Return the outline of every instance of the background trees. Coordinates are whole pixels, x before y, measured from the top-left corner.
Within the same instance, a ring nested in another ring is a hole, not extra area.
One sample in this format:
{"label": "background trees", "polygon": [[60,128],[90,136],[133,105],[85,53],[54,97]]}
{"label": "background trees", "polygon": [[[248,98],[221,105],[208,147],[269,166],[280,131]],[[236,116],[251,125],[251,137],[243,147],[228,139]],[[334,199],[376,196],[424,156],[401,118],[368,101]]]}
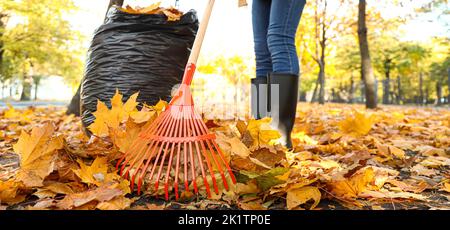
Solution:
{"label": "background trees", "polygon": [[73,30],[65,17],[76,9],[72,0],[25,0],[19,1],[8,0],[0,2],[0,11],[3,19],[0,28],[1,69],[0,76],[2,82],[9,80],[20,80],[22,85],[21,100],[29,100],[32,98],[31,91],[33,84],[35,89],[35,96],[36,96],[40,80],[44,77],[54,75],[63,76],[67,82],[71,82],[78,81],[81,74],[83,64],[81,60],[83,50],[80,48],[81,36],[78,32]]}

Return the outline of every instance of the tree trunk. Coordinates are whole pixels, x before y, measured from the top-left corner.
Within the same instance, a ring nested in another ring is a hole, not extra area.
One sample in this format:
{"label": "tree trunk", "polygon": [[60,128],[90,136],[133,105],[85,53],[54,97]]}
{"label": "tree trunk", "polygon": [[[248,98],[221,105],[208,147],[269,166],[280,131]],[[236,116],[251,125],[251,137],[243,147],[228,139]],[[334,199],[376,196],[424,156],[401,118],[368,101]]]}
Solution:
{"label": "tree trunk", "polygon": [[352,104],[354,103],[354,93],[355,89],[354,84],[354,77],[352,72],[350,82],[349,97],[349,103]]}
{"label": "tree trunk", "polygon": [[437,96],[436,99],[437,101],[436,103],[439,107],[442,103],[441,104],[442,94],[442,85],[440,81],[439,81],[437,82],[436,83],[436,92]]}
{"label": "tree trunk", "polygon": [[[76,92],[67,108],[66,114],[73,114],[77,116],[80,116],[80,96],[81,82]],[[109,8],[114,5],[121,6],[123,5],[124,0],[110,0],[105,14],[105,21]]]}
{"label": "tree trunk", "polygon": [[33,79],[29,76],[25,76],[23,80],[22,85],[23,86],[21,95],[20,100],[21,101],[30,101],[31,99],[32,80]]}
{"label": "tree trunk", "polygon": [[421,71],[419,74],[419,97],[418,101],[419,100],[418,104],[421,105],[423,104],[424,99],[423,84],[423,76]]}
{"label": "tree trunk", "polygon": [[33,76],[34,90],[35,88],[34,93],[34,100],[37,100],[38,90],[38,88],[40,84],[40,82],[42,78],[41,76]]}
{"label": "tree trunk", "polygon": [[311,100],[311,104],[312,103],[316,102],[317,93],[320,83],[320,78],[318,75],[318,78],[317,78],[315,87],[313,93]]}
{"label": "tree trunk", "polygon": [[377,106],[375,91],[374,78],[370,55],[368,40],[367,36],[366,15],[366,0],[359,0],[358,25],[358,37],[360,50],[361,60],[361,74],[364,81],[365,87],[366,108],[376,108]]}
{"label": "tree trunk", "polygon": [[450,105],[450,68],[448,68],[447,71],[448,77],[447,82],[448,90],[447,101]]}
{"label": "tree trunk", "polygon": [[390,80],[391,79],[387,78],[383,80],[383,104],[390,104],[389,95],[390,97]]}
{"label": "tree trunk", "polygon": [[320,82],[319,98],[318,99],[319,104],[324,104],[325,102],[325,72],[324,67],[325,69],[325,63],[322,63],[320,66],[319,76]]}
{"label": "tree trunk", "polygon": [[400,105],[402,101],[402,94],[401,83],[401,79],[399,75],[397,78],[397,104],[399,104]]}

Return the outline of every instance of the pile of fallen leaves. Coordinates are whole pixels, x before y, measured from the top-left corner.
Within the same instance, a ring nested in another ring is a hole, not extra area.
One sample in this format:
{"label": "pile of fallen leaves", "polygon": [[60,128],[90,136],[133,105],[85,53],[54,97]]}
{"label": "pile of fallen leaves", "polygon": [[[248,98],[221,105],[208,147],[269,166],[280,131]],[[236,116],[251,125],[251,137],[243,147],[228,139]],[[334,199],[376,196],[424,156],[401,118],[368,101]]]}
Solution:
{"label": "pile of fallen leaves", "polygon": [[450,209],[450,111],[443,109],[388,107],[369,111],[358,105],[321,105],[299,104],[293,139],[295,148],[289,151],[276,142],[281,135],[270,127],[270,119],[238,121],[205,120],[209,129],[217,135],[217,141],[238,180],[228,191],[223,189],[207,200],[200,187],[200,197],[188,192],[183,193],[179,202],[165,202],[157,198],[150,191],[140,196],[130,190],[130,182],[118,176],[115,170],[115,162],[130,147],[131,141],[161,113],[168,103],[161,101],[155,106],[143,105],[137,110],[136,93],[125,102],[118,91],[112,99],[109,108],[104,102],[98,101],[95,122],[87,128],[93,134],[89,138],[82,130],[79,118],[65,115],[63,108],[29,108],[20,110],[10,107],[0,113],[0,209],[209,209],[222,208],[256,210],[279,209]]}
{"label": "pile of fallen leaves", "polygon": [[146,7],[136,7],[134,8],[128,5],[124,8],[120,7],[119,10],[131,14],[163,14],[167,16],[169,22],[170,21],[176,21],[180,20],[180,19],[183,14],[183,12],[182,12],[177,9],[173,7],[165,8],[160,6],[161,4],[162,3],[158,2]]}

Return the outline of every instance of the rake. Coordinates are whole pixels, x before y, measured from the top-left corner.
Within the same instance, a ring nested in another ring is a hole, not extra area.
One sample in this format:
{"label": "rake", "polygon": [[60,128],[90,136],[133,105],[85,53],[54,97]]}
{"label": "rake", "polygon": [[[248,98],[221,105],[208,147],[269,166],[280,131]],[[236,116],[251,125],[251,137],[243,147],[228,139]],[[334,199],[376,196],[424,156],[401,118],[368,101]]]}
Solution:
{"label": "rake", "polygon": [[233,183],[237,183],[233,173],[216,141],[216,135],[209,132],[205,123],[195,109],[190,87],[194,75],[199,54],[204,38],[215,0],[209,0],[203,19],[201,23],[186,67],[182,82],[167,107],[152,123],[148,128],[141,132],[131,145],[129,149],[119,161],[116,166],[120,175],[130,180],[132,191],[137,181],[137,193],[141,194],[141,187],[144,181],[154,183],[155,188],[158,192],[160,180],[164,181],[165,200],[169,200],[169,186],[174,189],[176,201],[179,199],[179,185],[184,183],[185,191],[189,191],[189,184],[193,184],[193,191],[198,195],[198,189],[196,178],[201,175],[208,197],[211,197],[211,191],[207,176],[210,176],[215,193],[218,194],[219,190],[215,171],[219,172],[224,187],[227,191],[229,187],[225,175],[227,170]]}

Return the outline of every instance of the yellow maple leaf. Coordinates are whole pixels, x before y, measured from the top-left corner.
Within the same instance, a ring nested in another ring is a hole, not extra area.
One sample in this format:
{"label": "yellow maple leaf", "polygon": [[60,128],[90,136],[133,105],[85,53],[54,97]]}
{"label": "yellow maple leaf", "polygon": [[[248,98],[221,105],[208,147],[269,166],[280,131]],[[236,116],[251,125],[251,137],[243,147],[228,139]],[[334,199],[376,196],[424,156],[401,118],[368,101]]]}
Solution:
{"label": "yellow maple leaf", "polygon": [[363,169],[362,169],[350,177],[342,180],[331,182],[332,191],[335,195],[346,198],[356,198],[360,194],[365,191],[375,188],[373,184],[375,181],[375,174],[373,168],[368,167]]}
{"label": "yellow maple leaf", "polygon": [[5,182],[0,180],[0,204],[5,203],[9,205],[11,205],[19,203],[25,200],[25,195],[20,195],[19,192],[20,188],[23,186],[22,183],[11,180]]}
{"label": "yellow maple leaf", "polygon": [[444,183],[443,188],[443,190],[450,193],[450,183]]}
{"label": "yellow maple leaf", "polygon": [[74,169],[73,172],[80,178],[82,182],[89,184],[94,184],[98,186],[99,186],[106,181],[108,167],[107,162],[107,158],[103,157],[98,157],[100,158],[96,158],[90,166],[85,165],[81,159],[77,160],[78,164],[79,162],[80,169]]}
{"label": "yellow maple leaf", "polygon": [[115,130],[112,134],[112,139],[114,143],[119,149],[120,152],[125,153],[126,153],[129,148],[139,135],[143,127],[140,126],[131,122],[127,122],[126,126],[126,130]]}
{"label": "yellow maple leaf", "polygon": [[20,156],[20,169],[17,175],[16,179],[23,182],[26,187],[42,186],[43,179],[47,176],[54,170],[57,150],[62,149],[63,147],[63,137],[54,135],[55,130],[53,124],[47,123],[42,126],[37,126],[32,129],[31,134],[24,132],[22,132],[17,143],[13,147],[14,151]]}
{"label": "yellow maple leaf", "polygon": [[272,141],[280,138],[281,136],[280,132],[271,128],[270,125],[272,118],[267,117],[262,119],[256,120],[253,119],[248,122],[247,130],[250,134],[253,139],[253,143],[252,146],[258,146],[264,144],[268,144]]}
{"label": "yellow maple leaf", "polygon": [[157,11],[161,4],[161,2],[157,2],[153,4],[140,10],[141,13],[148,14],[153,14]]}
{"label": "yellow maple leaf", "polygon": [[386,145],[384,145],[377,143],[376,146],[377,148],[384,156],[389,157],[394,156],[400,159],[405,159],[405,152],[401,149],[397,148],[397,147],[385,144]]}
{"label": "yellow maple leaf", "polygon": [[108,111],[109,111],[107,107],[103,102],[99,101],[97,103],[97,110],[92,114],[96,117],[95,121],[87,128],[95,135],[101,137],[105,137],[109,135],[109,131],[108,126],[106,122],[109,118],[108,117]]}
{"label": "yellow maple leaf", "polygon": [[286,200],[287,204],[287,208],[291,210],[303,204],[304,204],[310,200],[313,200],[314,202],[310,208],[310,209],[314,209],[319,203],[321,199],[321,194],[318,188],[316,187],[311,186],[307,186],[305,187],[304,187],[293,189],[287,191],[287,196]]}
{"label": "yellow maple leaf", "polygon": [[357,135],[364,135],[368,134],[372,127],[375,122],[374,119],[373,115],[369,115],[364,113],[357,110],[353,110],[355,111],[349,116],[338,124],[341,131],[345,133]]}
{"label": "yellow maple leaf", "polygon": [[163,111],[164,111],[167,106],[168,106],[168,102],[167,102],[163,100],[159,100],[159,102],[154,106],[151,107],[159,114]]}
{"label": "yellow maple leaf", "polygon": [[120,196],[108,201],[100,202],[96,207],[97,209],[104,210],[122,210],[127,208],[131,206],[132,200],[123,196]]}
{"label": "yellow maple leaf", "polygon": [[33,115],[33,111],[32,109],[28,109],[24,111],[19,111],[14,108],[11,104],[7,103],[8,110],[6,110],[4,114],[4,118],[9,119],[18,119],[22,122],[32,122],[31,117]]}
{"label": "yellow maple leaf", "polygon": [[117,130],[122,122],[126,122],[129,118],[130,114],[134,113],[136,110],[138,93],[133,94],[124,104],[122,101],[123,96],[122,96],[117,89],[115,95],[111,99],[111,108],[109,110],[105,103],[98,101],[97,104],[97,110],[92,113],[95,117],[95,121],[87,128],[95,135],[101,137],[107,137],[109,134],[109,129]]}
{"label": "yellow maple leaf", "polygon": [[77,160],[80,166],[80,169],[73,169],[73,172],[80,178],[83,183],[89,184],[93,184],[97,186],[102,186],[109,183],[109,187],[114,188],[120,189],[122,191],[126,194],[130,193],[129,182],[121,177],[115,172],[108,173],[108,163],[106,157],[100,157],[96,158],[90,166],[85,165],[81,160]]}

